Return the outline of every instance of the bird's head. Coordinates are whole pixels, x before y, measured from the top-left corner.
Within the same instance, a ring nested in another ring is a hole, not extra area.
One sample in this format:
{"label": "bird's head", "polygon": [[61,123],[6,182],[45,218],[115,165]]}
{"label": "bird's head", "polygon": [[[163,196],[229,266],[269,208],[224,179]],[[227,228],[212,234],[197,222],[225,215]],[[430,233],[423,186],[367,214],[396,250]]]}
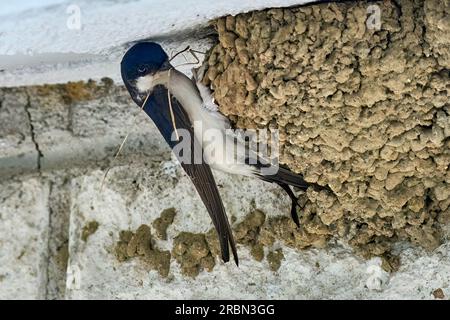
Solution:
{"label": "bird's head", "polygon": [[146,97],[153,89],[155,85],[164,83],[164,76],[171,67],[170,65],[168,56],[159,44],[152,42],[141,42],[134,45],[127,51],[122,60],[121,65],[121,73],[124,83],[133,99],[138,105],[142,104]]}

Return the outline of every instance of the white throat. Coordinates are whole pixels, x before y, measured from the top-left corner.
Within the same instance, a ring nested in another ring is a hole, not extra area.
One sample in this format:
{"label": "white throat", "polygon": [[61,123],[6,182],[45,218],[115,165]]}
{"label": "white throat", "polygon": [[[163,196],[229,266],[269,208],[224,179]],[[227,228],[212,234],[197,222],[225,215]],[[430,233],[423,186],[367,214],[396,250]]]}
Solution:
{"label": "white throat", "polygon": [[139,92],[140,93],[145,93],[147,94],[153,90],[154,86],[161,84],[166,85],[167,87],[168,79],[168,71],[161,71],[163,72],[158,72],[152,75],[148,75],[137,78],[135,85]]}

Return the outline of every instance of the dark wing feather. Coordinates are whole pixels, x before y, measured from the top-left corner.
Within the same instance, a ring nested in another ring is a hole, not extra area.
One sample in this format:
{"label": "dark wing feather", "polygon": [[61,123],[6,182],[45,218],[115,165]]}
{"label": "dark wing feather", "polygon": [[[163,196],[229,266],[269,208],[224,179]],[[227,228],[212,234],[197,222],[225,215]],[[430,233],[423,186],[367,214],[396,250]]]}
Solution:
{"label": "dark wing feather", "polygon": [[196,189],[207,209],[212,219],[214,225],[218,234],[222,253],[222,258],[225,262],[229,262],[229,243],[230,243],[235,262],[238,266],[238,258],[235,244],[231,229],[216,185],[210,168],[207,164],[202,165],[198,164],[191,165],[187,164],[182,164],[182,166],[193,182]]}
{"label": "dark wing feather", "polygon": [[[293,172],[285,168],[278,166],[277,170],[275,174],[268,175],[264,175],[261,169],[268,168],[272,165],[266,161],[263,162],[258,158],[256,164],[249,165],[253,167],[257,170],[254,175],[264,181],[292,186],[299,188],[303,190],[307,190],[307,188],[312,185],[304,180],[302,175]],[[246,161],[250,161],[247,158]]]}
{"label": "dark wing feather", "polygon": [[[225,262],[229,262],[229,243],[231,246],[232,252],[236,263],[238,266],[238,259],[236,247],[232,233],[220,195],[211,170],[208,164],[203,161],[199,164],[194,163],[194,152],[202,152],[200,144],[195,137],[193,127],[187,114],[179,102],[171,95],[172,111],[173,109],[177,129],[184,129],[189,131],[191,138],[191,162],[187,163],[180,161],[183,168],[191,179],[207,210],[212,220],[218,234],[222,253],[222,258]],[[169,132],[173,132],[173,126],[170,117],[167,90],[163,87],[159,86],[155,88],[153,96],[149,103],[156,103],[152,107],[160,108],[160,110],[151,110],[151,113],[146,111],[153,118],[159,118],[155,123],[168,143],[172,148],[177,143],[170,140]],[[171,126],[168,129],[167,125]]]}
{"label": "dark wing feather", "polygon": [[262,179],[270,182],[281,183],[282,183],[299,188],[303,190],[306,190],[312,184],[305,182],[301,174],[297,174],[286,169],[282,167],[279,167],[278,172],[274,175],[265,176],[259,177]]}

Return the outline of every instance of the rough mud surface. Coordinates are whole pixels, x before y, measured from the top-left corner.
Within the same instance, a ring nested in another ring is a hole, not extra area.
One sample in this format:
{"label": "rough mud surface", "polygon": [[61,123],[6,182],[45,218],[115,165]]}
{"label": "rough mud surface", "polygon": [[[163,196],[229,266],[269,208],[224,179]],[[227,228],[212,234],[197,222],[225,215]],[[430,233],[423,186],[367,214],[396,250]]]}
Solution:
{"label": "rough mud surface", "polygon": [[115,250],[117,259],[122,262],[128,260],[129,258],[140,257],[145,264],[148,265],[151,270],[155,270],[159,272],[162,277],[167,277],[170,267],[170,252],[157,249],[153,243],[150,227],[146,225],[141,225],[134,234],[132,231],[122,231],[120,234],[120,240],[117,244]]}
{"label": "rough mud surface", "polygon": [[96,221],[90,221],[83,227],[81,235],[81,239],[85,242],[88,240],[89,236],[90,236],[96,232],[99,226],[99,223]]}
{"label": "rough mud surface", "polygon": [[167,229],[173,222],[176,212],[174,208],[170,208],[168,209],[167,209],[162,212],[160,217],[155,220],[152,224],[155,230],[156,234],[157,237],[162,240],[167,240]]}
{"label": "rough mud surface", "polygon": [[[173,240],[173,246],[171,251],[161,251],[155,248],[151,230],[148,225],[142,225],[134,232],[127,230],[120,231],[119,240],[116,244],[115,253],[119,263],[135,257],[140,257],[143,263],[147,265],[150,269],[159,271],[161,276],[167,277],[170,270],[170,261],[172,256],[180,267],[181,273],[186,276],[195,278],[203,270],[210,272],[214,269],[217,259],[221,259],[221,253],[217,233],[213,227],[206,233],[180,232]],[[272,249],[277,240],[292,248],[298,248],[297,243],[303,234],[296,231],[296,226],[289,218],[285,217],[266,219],[265,213],[260,210],[254,210],[232,228],[237,244],[247,248],[252,256],[256,261],[261,262],[266,258],[269,267],[273,272],[278,270],[284,257],[282,249]],[[163,226],[164,232],[172,222],[175,215],[175,210],[171,208],[163,211],[160,217],[153,221],[152,226],[156,230]],[[167,235],[159,231],[155,231],[160,234],[156,237],[167,240]],[[265,247],[269,249],[266,256],[264,249]],[[165,239],[161,235],[166,235]]]}
{"label": "rough mud surface", "polygon": [[443,290],[440,288],[437,289],[432,292],[434,293],[432,293],[435,299],[445,299],[445,296]]}
{"label": "rough mud surface", "polygon": [[272,231],[271,236],[260,235],[267,244],[275,233],[287,244],[295,248],[323,247],[331,236],[346,240],[364,256],[385,255],[388,269],[395,269],[399,262],[388,254],[392,243],[399,240],[407,240],[429,249],[435,248],[440,242],[440,224],[448,222],[450,215],[450,138],[450,106],[449,101],[450,79],[450,3],[445,0],[387,1],[375,3],[381,10],[381,29],[366,28],[368,2],[327,3],[289,9],[274,9],[223,18],[215,22],[219,43],[212,48],[207,59],[208,70],[203,81],[211,86],[220,109],[240,128],[275,128],[280,130],[281,163],[304,175],[307,181],[329,186],[333,192],[308,190],[306,204],[301,217],[301,229],[297,231],[285,217],[269,221]]}
{"label": "rough mud surface", "polygon": [[173,256],[180,265],[181,271],[184,275],[194,277],[198,275],[200,271],[204,269],[211,272],[215,265],[215,259],[212,254],[209,246],[206,240],[205,235],[200,233],[196,234],[187,232],[181,232],[174,240],[174,245],[172,251]]}

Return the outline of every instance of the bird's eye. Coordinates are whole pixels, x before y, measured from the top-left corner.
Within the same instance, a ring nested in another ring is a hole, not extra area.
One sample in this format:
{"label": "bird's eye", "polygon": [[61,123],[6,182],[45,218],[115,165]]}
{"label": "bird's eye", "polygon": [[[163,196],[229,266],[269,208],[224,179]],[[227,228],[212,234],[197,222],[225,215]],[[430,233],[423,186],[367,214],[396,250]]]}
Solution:
{"label": "bird's eye", "polygon": [[138,68],[138,72],[141,74],[143,74],[147,72],[147,67],[145,66],[139,66]]}

